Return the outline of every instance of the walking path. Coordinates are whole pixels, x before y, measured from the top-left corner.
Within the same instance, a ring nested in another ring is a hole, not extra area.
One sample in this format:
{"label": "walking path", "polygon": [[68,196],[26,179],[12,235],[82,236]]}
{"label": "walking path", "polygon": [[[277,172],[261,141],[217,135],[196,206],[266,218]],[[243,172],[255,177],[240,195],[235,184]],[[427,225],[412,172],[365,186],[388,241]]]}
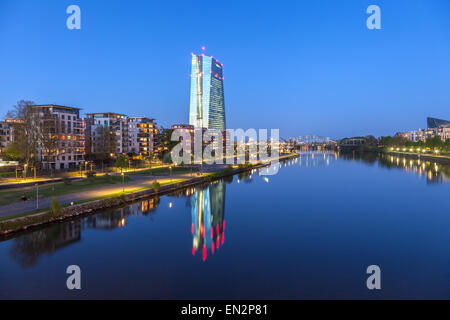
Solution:
{"label": "walking path", "polygon": [[[127,182],[123,185],[118,183],[114,185],[100,186],[95,189],[62,195],[57,197],[60,204],[64,206],[73,202],[75,203],[79,201],[95,198],[117,193],[131,191],[140,188],[149,187],[156,179],[160,184],[174,180],[185,179],[192,177],[190,174],[178,174],[171,177],[165,176],[134,176],[132,181]],[[33,211],[37,209],[37,204],[36,199],[22,202],[17,202],[2,206],[0,206],[0,218],[12,216]],[[51,197],[39,198],[39,209],[45,209],[50,207],[51,203]]]}
{"label": "walking path", "polygon": [[[17,188],[21,188],[25,187],[29,185],[34,186],[36,183],[41,184],[46,184],[56,182],[61,182],[62,176],[56,177],[39,177],[36,179],[29,177],[25,179],[19,177],[18,179],[14,178],[0,178],[0,188],[4,189]],[[74,180],[81,179],[86,179],[86,174],[84,170],[80,176],[80,172],[72,172],[68,173],[67,177]],[[141,171],[145,171],[151,168],[146,167],[147,168],[143,168],[125,169],[124,172],[127,173],[137,173]],[[103,173],[97,171],[96,176],[102,176],[106,174],[113,174],[118,173],[109,171]],[[167,167],[170,165],[158,165],[153,167],[150,169],[155,169]]]}

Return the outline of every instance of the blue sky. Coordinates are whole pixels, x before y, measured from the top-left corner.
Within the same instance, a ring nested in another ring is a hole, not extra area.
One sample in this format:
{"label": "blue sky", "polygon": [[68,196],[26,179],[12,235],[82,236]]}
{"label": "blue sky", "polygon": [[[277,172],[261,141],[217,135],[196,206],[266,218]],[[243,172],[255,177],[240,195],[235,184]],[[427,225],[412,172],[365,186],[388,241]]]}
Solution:
{"label": "blue sky", "polygon": [[[280,128],[282,137],[315,134],[336,138],[365,134],[388,135],[398,131],[421,128],[426,125],[426,115],[450,119],[450,0],[382,1],[377,0],[303,1],[196,1],[0,0],[0,118],[17,100],[26,99],[42,104],[54,103],[82,107],[84,112],[119,112],[134,116],[154,117],[164,126],[188,122],[191,52],[200,52],[203,44],[208,52],[224,64],[227,125],[231,128]],[[372,4],[380,5],[382,15],[382,30],[367,30],[366,25],[366,8]],[[82,12],[82,30],[66,29],[66,8],[72,4],[79,5]]]}

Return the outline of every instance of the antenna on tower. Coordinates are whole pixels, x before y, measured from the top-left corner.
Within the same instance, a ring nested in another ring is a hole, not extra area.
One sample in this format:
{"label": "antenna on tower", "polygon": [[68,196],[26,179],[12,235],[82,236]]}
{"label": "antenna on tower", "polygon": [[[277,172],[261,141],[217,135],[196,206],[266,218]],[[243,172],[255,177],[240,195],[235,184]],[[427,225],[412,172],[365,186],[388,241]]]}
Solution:
{"label": "antenna on tower", "polygon": [[205,55],[205,50],[206,50],[205,46],[202,46],[202,55]]}

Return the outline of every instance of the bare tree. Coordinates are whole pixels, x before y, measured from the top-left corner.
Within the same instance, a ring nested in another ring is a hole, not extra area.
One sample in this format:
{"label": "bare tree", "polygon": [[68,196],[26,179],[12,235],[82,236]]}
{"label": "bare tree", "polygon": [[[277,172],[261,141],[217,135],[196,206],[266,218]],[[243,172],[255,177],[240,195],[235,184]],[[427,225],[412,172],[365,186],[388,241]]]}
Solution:
{"label": "bare tree", "polygon": [[59,138],[56,134],[59,130],[60,122],[58,117],[52,114],[47,110],[39,110],[32,107],[36,104],[31,101],[20,100],[7,114],[5,118],[10,118],[10,125],[12,129],[13,137],[13,145],[20,155],[20,157],[26,165],[34,165],[39,161],[43,161],[38,157],[45,157],[48,161],[58,153],[59,147]]}
{"label": "bare tree", "polygon": [[117,150],[117,140],[116,135],[112,132],[110,128],[105,126],[99,125],[95,130],[95,136],[92,142],[93,144],[95,157],[99,160],[103,160],[110,159],[112,154],[116,154]]}
{"label": "bare tree", "polygon": [[20,158],[28,165],[35,161],[37,148],[37,142],[36,133],[34,129],[34,124],[37,119],[32,113],[30,108],[35,102],[22,100],[12,107],[14,108],[6,113],[6,118],[13,119],[10,123],[12,130],[14,147],[20,155]]}

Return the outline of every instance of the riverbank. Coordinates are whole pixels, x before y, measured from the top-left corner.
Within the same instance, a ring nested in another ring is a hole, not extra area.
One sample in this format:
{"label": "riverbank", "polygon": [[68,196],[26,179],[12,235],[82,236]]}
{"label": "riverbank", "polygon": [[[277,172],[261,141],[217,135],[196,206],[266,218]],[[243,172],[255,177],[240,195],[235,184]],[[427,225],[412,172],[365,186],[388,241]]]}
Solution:
{"label": "riverbank", "polygon": [[397,151],[389,151],[384,153],[386,154],[400,157],[404,157],[415,160],[420,160],[434,162],[438,164],[449,165],[450,165],[450,157],[421,154],[405,152]]}
{"label": "riverbank", "polygon": [[[176,180],[176,175],[173,181],[165,184],[156,189],[151,187],[145,188],[134,192],[113,194],[97,199],[90,199],[62,207],[59,212],[54,212],[48,209],[41,210],[37,212],[29,212],[17,217],[13,217],[4,221],[0,221],[0,236],[4,236],[27,230],[37,228],[50,223],[54,223],[58,222],[92,214],[99,210],[118,207],[146,198],[168,194],[179,190],[209,182],[229,176],[264,167],[269,166],[271,163],[261,163],[261,164],[241,166],[237,167],[229,168],[216,172],[207,174],[201,177],[195,177],[182,180]],[[288,155],[280,156],[280,161],[298,157],[297,153]]]}

